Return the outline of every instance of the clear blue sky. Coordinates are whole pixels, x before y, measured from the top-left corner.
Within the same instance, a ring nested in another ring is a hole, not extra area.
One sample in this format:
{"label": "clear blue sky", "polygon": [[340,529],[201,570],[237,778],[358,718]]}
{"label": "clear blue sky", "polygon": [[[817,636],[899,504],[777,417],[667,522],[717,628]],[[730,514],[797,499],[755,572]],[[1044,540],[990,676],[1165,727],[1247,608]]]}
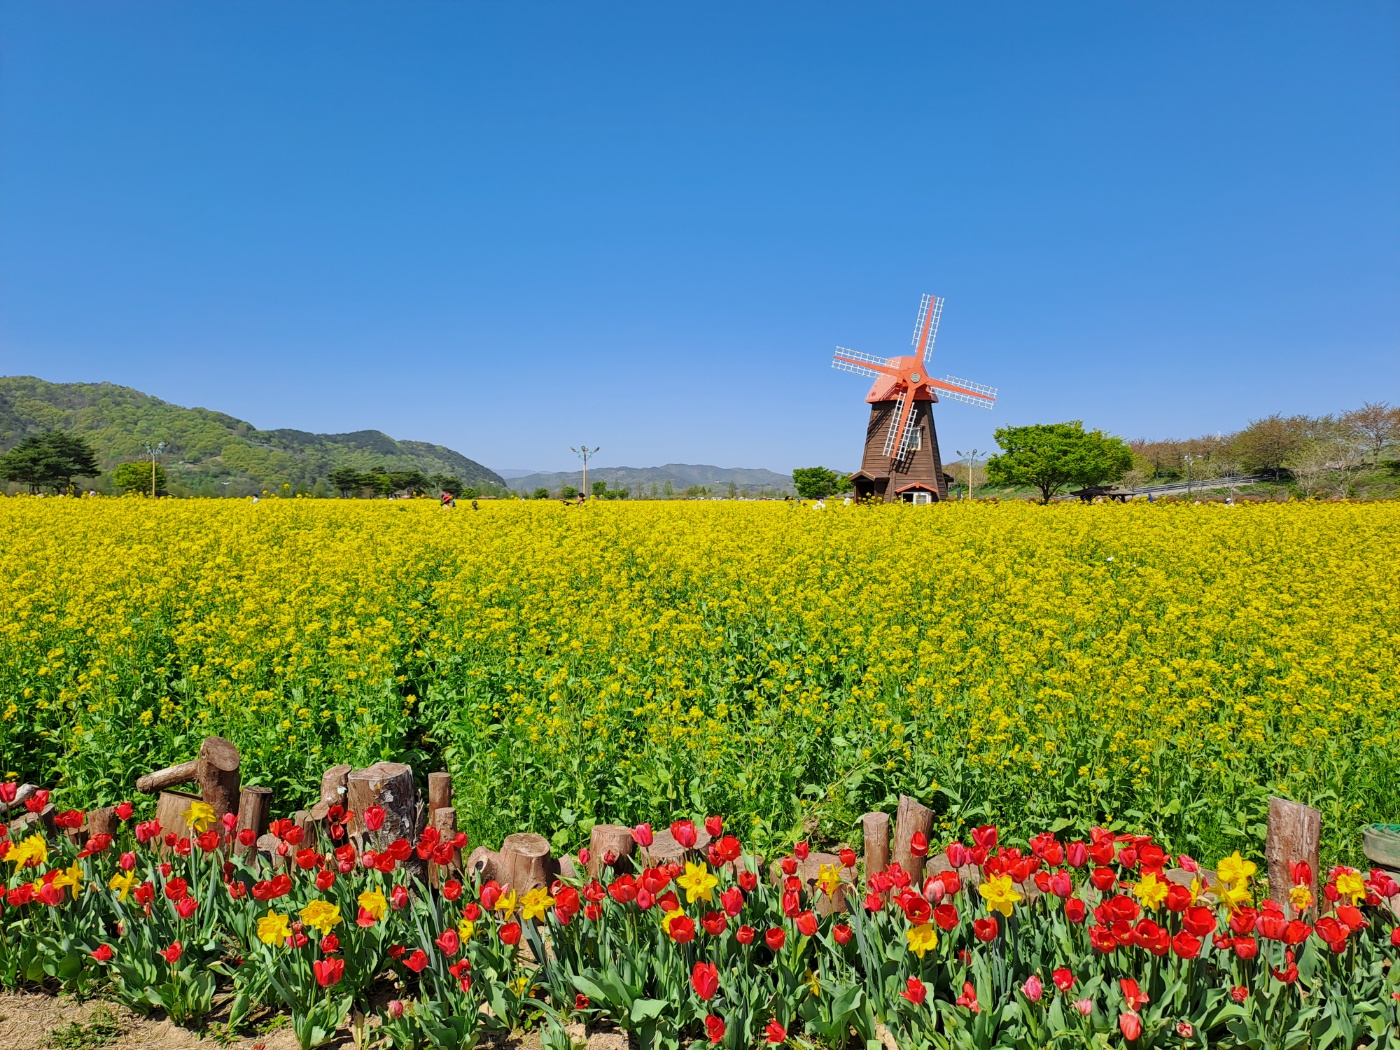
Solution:
{"label": "clear blue sky", "polygon": [[920,292],[947,297],[935,369],[1000,387],[994,414],[946,402],[936,415],[943,449],[989,447],[995,425],[1077,418],[1128,437],[1212,433],[1274,411],[1323,413],[1400,393],[1400,3],[791,4],[23,2],[0,3],[0,373],[126,383],[176,403],[219,408],[263,426],[339,431],[367,428],[444,443],[494,467],[565,468],[572,443],[602,445],[601,464],[855,465],[864,433],[866,384],[828,367],[835,343],[892,355],[907,347]]}

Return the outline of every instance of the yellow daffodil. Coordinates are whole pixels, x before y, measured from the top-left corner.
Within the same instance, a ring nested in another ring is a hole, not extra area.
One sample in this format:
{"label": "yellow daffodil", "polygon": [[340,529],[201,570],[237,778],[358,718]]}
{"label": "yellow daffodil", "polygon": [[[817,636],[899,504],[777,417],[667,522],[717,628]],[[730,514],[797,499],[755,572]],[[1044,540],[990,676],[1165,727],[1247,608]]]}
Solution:
{"label": "yellow daffodil", "polygon": [[303,924],[307,927],[317,929],[323,936],[330,933],[331,929],[342,921],[339,906],[320,898],[310,901],[298,914]]}
{"label": "yellow daffodil", "polygon": [[978,884],[978,892],[986,902],[990,911],[998,911],[1006,917],[1011,917],[1014,903],[1022,900],[1022,895],[1016,891],[1010,875],[1001,875]]}
{"label": "yellow daffodil", "polygon": [[83,878],[81,869],[76,860],[69,868],[61,871],[50,881],[54,887],[61,889],[67,888],[71,889],[73,899],[77,899],[80,894]]}
{"label": "yellow daffodil", "polygon": [[284,945],[291,934],[288,916],[279,914],[269,908],[267,914],[258,920],[256,931],[259,940],[266,945],[275,946]]}
{"label": "yellow daffodil", "polygon": [[184,812],[183,817],[186,827],[193,832],[201,833],[209,828],[215,820],[215,811],[210,805],[202,801],[195,800],[191,802],[189,806]]}
{"label": "yellow daffodil", "polygon": [[494,910],[500,913],[503,923],[511,920],[517,907],[517,892],[513,889],[508,893],[502,893],[494,905]]}
{"label": "yellow daffodil", "polygon": [[16,870],[26,867],[38,867],[47,863],[48,855],[48,849],[44,836],[35,834],[13,844],[5,859],[16,866]]}
{"label": "yellow daffodil", "polygon": [[684,916],[684,912],[679,908],[664,914],[661,924],[665,933],[669,936],[671,931],[671,924],[674,920]]}
{"label": "yellow daffodil", "polygon": [[527,892],[520,902],[520,909],[521,917],[526,920],[542,920],[550,907],[554,904],[554,900],[543,888],[536,888]]}
{"label": "yellow daffodil", "polygon": [[1251,902],[1252,896],[1247,887],[1241,883],[1231,885],[1220,885],[1215,888],[1216,895],[1227,908],[1232,913]]}
{"label": "yellow daffodil", "polygon": [[457,929],[460,938],[464,941],[468,940],[475,934],[476,925],[473,921],[463,918],[459,923]]}
{"label": "yellow daffodil", "polygon": [[1257,871],[1257,866],[1251,861],[1244,860],[1237,850],[1234,854],[1221,860],[1217,868],[1217,877],[1222,883],[1233,886],[1247,882]]}
{"label": "yellow daffodil", "polygon": [[834,896],[841,884],[841,879],[837,866],[829,864],[822,864],[819,869],[817,879],[817,884],[820,890],[828,896]]}
{"label": "yellow daffodil", "polygon": [[108,884],[109,888],[118,892],[118,902],[125,902],[129,895],[131,888],[137,881],[134,873],[117,871],[111,878]]}
{"label": "yellow daffodil", "polygon": [[1361,875],[1356,870],[1346,869],[1338,874],[1336,880],[1336,887],[1339,895],[1350,898],[1354,907],[1360,899],[1366,895],[1366,889]]}
{"label": "yellow daffodil", "polygon": [[1133,888],[1133,894],[1147,907],[1155,910],[1161,906],[1167,897],[1169,889],[1169,882],[1159,879],[1155,873],[1149,871],[1139,880]]}
{"label": "yellow daffodil", "polygon": [[909,950],[913,952],[921,959],[926,952],[936,947],[938,940],[937,931],[930,922],[909,927],[905,932]]}
{"label": "yellow daffodil", "polygon": [[1205,888],[1205,884],[1199,876],[1194,875],[1188,888],[1190,896],[1190,904],[1194,906],[1198,903],[1198,899]]}
{"label": "yellow daffodil", "polygon": [[357,899],[358,906],[363,909],[377,921],[382,921],[387,913],[388,903],[384,895],[379,889],[375,888],[361,893]]}
{"label": "yellow daffodil", "polygon": [[818,998],[821,993],[821,986],[818,974],[814,970],[809,970],[807,976],[806,982],[808,987],[811,998]]}
{"label": "yellow daffodil", "polygon": [[1311,907],[1314,899],[1310,888],[1305,885],[1295,885],[1290,889],[1289,898],[1291,906],[1300,915]]}
{"label": "yellow daffodil", "polygon": [[677,884],[686,891],[687,903],[694,903],[698,901],[713,902],[713,889],[718,885],[718,879],[711,873],[703,862],[698,864],[686,862],[684,874],[677,878]]}

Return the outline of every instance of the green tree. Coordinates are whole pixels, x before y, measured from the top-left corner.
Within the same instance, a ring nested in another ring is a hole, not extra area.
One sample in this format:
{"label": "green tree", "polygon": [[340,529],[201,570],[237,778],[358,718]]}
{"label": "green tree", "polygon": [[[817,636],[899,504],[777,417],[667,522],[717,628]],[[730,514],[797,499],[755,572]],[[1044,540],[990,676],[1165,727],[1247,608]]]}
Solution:
{"label": "green tree", "polygon": [[[148,461],[122,462],[113,471],[111,477],[114,486],[123,492],[132,492],[149,495],[152,491],[152,463]],[[159,492],[164,490],[166,485],[166,476],[163,466],[156,464],[154,470],[155,490]]]}
{"label": "green tree", "polygon": [[456,497],[473,498],[466,495],[466,487],[461,479],[457,476],[445,473],[437,473],[427,477],[426,482],[429,488],[440,492],[445,491]]}
{"label": "green tree", "polygon": [[1277,480],[1288,462],[1304,451],[1314,421],[1302,416],[1286,417],[1276,413],[1262,419],[1251,421],[1247,427],[1235,435],[1232,441],[1233,450],[1245,470],[1251,474],[1266,474]]}
{"label": "green tree", "polygon": [[351,467],[339,467],[329,473],[328,480],[335,488],[339,490],[342,498],[350,498],[353,494],[366,485],[365,476],[359,471]]}
{"label": "green tree", "polygon": [[534,490],[531,498],[538,499],[550,499],[550,493],[548,489],[544,487],[539,487]]}
{"label": "green tree", "polygon": [[1119,478],[1134,465],[1132,451],[1122,440],[1099,431],[1084,431],[1081,420],[1062,423],[999,428],[993,434],[1002,452],[990,458],[986,463],[987,481],[991,485],[1027,486],[1039,489],[1044,504],[1068,484],[1094,485]]}
{"label": "green tree", "polygon": [[592,497],[600,498],[604,498],[608,490],[608,484],[606,480],[596,480],[590,485]]}
{"label": "green tree", "polygon": [[818,466],[794,469],[792,473],[793,482],[799,497],[806,499],[823,499],[840,491],[844,481],[843,477],[836,472],[825,467]]}
{"label": "green tree", "polygon": [[37,493],[41,487],[50,487],[57,491],[66,491],[74,477],[94,477],[101,473],[92,449],[84,438],[64,431],[50,430],[38,435],[33,435],[21,441],[0,460],[0,470],[6,479],[26,483],[31,493]]}

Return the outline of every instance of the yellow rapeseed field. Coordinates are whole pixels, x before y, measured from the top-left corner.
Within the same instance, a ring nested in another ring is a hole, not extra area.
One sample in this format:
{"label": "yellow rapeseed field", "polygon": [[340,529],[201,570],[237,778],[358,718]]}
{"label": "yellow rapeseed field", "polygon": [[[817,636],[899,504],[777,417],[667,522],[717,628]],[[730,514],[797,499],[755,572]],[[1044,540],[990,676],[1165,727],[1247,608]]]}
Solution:
{"label": "yellow rapeseed field", "polygon": [[245,781],[271,784],[283,809],[308,798],[328,764],[396,758],[453,771],[464,825],[479,838],[530,828],[576,842],[593,820],[668,822],[676,811],[727,813],[760,848],[802,832],[829,841],[851,836],[855,817],[910,791],[936,806],[947,831],[995,820],[1011,832],[1116,821],[1207,857],[1259,846],[1270,792],[1319,805],[1330,857],[1355,856],[1360,822],[1399,819],[1400,505],[1388,504],[1037,506],[1022,503],[826,509],[779,503],[618,503],[492,502],[448,512],[427,501],[7,499],[0,502],[0,769],[60,788],[58,801],[81,806],[128,796],[139,773],[193,755],[204,734],[225,734],[244,751]]}

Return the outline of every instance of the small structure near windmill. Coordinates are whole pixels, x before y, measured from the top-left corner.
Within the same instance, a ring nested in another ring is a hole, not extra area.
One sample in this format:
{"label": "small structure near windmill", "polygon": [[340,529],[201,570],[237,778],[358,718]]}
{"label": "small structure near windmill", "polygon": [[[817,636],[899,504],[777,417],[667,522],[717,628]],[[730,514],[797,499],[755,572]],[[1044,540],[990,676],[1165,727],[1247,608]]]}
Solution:
{"label": "small structure near windmill", "polygon": [[857,498],[925,503],[946,498],[950,478],[943,471],[931,409],[933,403],[945,398],[991,409],[997,395],[997,389],[949,376],[939,381],[926,374],[931,359],[944,300],[935,296],[923,295],[911,344],[916,348],[912,355],[884,358],[837,346],[832,367],[875,379],[866,399],[872,407],[860,469],[850,477]]}

